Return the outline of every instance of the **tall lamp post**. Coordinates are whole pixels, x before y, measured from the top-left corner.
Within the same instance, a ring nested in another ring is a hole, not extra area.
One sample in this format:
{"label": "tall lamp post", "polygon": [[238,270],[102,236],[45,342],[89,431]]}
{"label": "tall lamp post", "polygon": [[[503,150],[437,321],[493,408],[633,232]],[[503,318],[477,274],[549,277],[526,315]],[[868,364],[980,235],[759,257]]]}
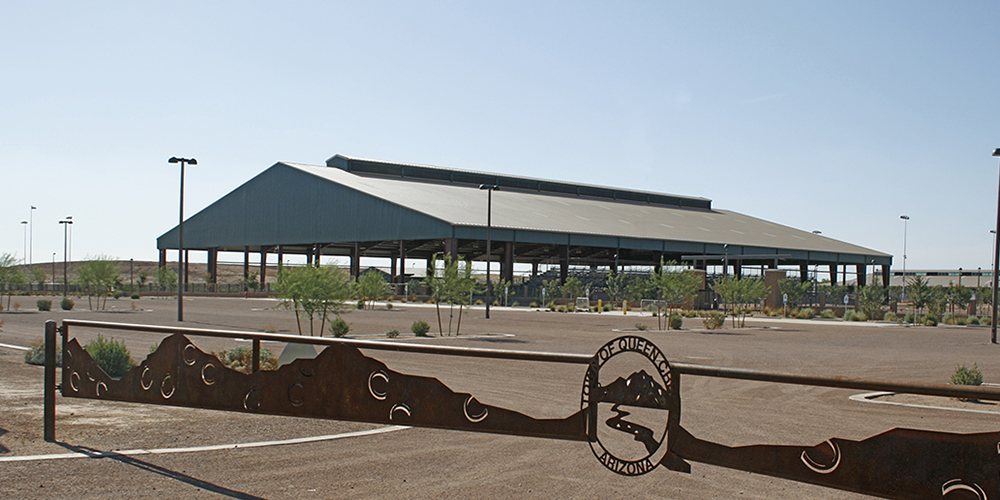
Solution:
{"label": "tall lamp post", "polygon": [[28,250],[27,245],[27,232],[29,221],[21,221],[20,224],[22,224],[24,231],[24,255],[22,256],[22,260],[23,264],[28,264],[27,255]]}
{"label": "tall lamp post", "polygon": [[907,236],[907,225],[910,218],[908,215],[901,215],[898,217],[904,221],[904,238],[903,261],[902,290],[900,298],[900,302],[905,301],[906,277],[906,262],[907,256],[906,252]]}
{"label": "tall lamp post", "polygon": [[66,298],[68,291],[68,227],[74,223],[70,218],[59,221],[59,224],[63,225],[64,229],[64,282],[63,297]]}
{"label": "tall lamp post", "polygon": [[179,212],[178,239],[178,291],[177,298],[178,306],[177,313],[179,322],[183,322],[183,291],[185,283],[184,266],[183,220],[184,206],[184,172],[186,164],[193,165],[197,165],[197,160],[193,158],[184,158],[172,157],[167,161],[172,164],[178,163],[181,165],[180,172],[180,189]]}
{"label": "tall lamp post", "polygon": [[[992,298],[991,343],[997,344],[997,321],[998,317],[997,298],[998,285],[997,281],[997,269],[1000,268],[1000,246],[994,244],[994,262],[993,271]],[[996,233],[1000,235],[1000,194],[998,194],[998,209]],[[1000,148],[996,148],[991,155],[994,157],[1000,157]]]}
{"label": "tall lamp post", "polygon": [[29,227],[28,225],[29,233],[28,260],[29,265],[33,265],[33,212],[38,208],[32,205],[31,204],[29,215]]}
{"label": "tall lamp post", "polygon": [[487,229],[487,248],[486,255],[487,259],[486,278],[486,307],[485,318],[490,319],[491,293],[491,262],[492,258],[491,245],[491,220],[492,192],[499,189],[499,185],[488,185],[484,184],[479,187],[480,190],[488,190]]}

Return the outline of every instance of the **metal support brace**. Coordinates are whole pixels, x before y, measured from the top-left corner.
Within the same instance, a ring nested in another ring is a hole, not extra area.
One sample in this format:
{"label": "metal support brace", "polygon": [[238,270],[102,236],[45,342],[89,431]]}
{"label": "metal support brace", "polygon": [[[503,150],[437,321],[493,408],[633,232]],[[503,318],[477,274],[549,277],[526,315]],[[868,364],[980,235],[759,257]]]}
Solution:
{"label": "metal support brace", "polygon": [[44,375],[43,425],[43,436],[45,441],[50,442],[55,442],[55,407],[56,403],[55,399],[56,391],[56,337],[57,323],[53,320],[49,320],[45,322],[44,354],[45,352]]}
{"label": "metal support brace", "polygon": [[252,344],[252,374],[260,371],[260,339],[253,339]]}

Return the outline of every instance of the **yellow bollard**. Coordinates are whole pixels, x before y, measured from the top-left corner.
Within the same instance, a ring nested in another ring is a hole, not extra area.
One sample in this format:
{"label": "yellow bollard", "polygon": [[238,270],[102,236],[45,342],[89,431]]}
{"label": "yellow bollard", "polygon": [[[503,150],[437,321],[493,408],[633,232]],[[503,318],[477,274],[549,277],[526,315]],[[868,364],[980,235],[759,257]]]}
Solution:
{"label": "yellow bollard", "polygon": [[622,307],[623,309],[623,315],[627,315],[628,308],[628,304],[627,300],[624,300],[623,303]]}
{"label": "yellow bollard", "polygon": [[599,299],[598,302],[598,313],[601,314],[602,312],[603,307],[602,306],[602,299]]}

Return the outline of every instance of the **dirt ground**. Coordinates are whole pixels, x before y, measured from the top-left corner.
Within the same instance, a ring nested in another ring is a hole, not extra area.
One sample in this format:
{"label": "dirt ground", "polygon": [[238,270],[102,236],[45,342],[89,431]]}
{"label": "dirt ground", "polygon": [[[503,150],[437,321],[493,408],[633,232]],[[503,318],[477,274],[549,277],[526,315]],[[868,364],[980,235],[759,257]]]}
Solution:
{"label": "dirt ground", "polygon": [[[696,463],[688,475],[661,468],[641,477],[620,477],[601,466],[585,443],[418,428],[392,428],[378,425],[96,401],[57,397],[57,444],[42,441],[42,367],[24,364],[22,351],[10,346],[29,346],[41,339],[45,320],[69,318],[176,326],[176,300],[163,298],[109,301],[110,312],[93,312],[85,309],[45,312],[1,312],[0,353],[0,498],[409,498],[662,498],[685,499],[728,498],[860,498],[864,496]],[[957,365],[978,363],[988,382],[1000,382],[1000,347],[990,344],[988,327],[934,328],[818,321],[748,319],[748,329],[704,331],[699,319],[688,319],[680,332],[638,332],[661,348],[671,361],[799,374],[852,377],[922,383],[946,383]],[[958,432],[997,432],[998,415],[927,407],[976,405],[932,398],[907,399],[908,406],[852,400],[855,391],[686,376],[682,380],[683,427],[698,437],[731,446],[758,444],[816,445],[832,437],[861,440],[896,427]],[[433,306],[396,303],[391,310],[355,311],[345,316],[357,338],[382,338],[390,327],[405,333],[397,341],[592,355],[602,344],[641,323],[655,326],[655,318],[621,314],[557,313],[493,307],[489,321],[479,307],[462,319],[462,336],[421,339],[406,335],[413,320],[422,319],[438,329]],[[455,391],[471,393],[483,403],[513,409],[537,418],[564,418],[579,409],[584,366],[365,351],[398,372],[436,377]],[[293,313],[275,308],[275,300],[198,297],[185,299],[185,327],[298,333]],[[140,360],[160,338],[153,334],[114,332]],[[241,345],[236,340],[197,338],[194,342],[205,352]],[[100,458],[53,458],[77,451],[92,453],[133,450]],[[85,343],[99,332],[77,327],[71,333]],[[231,445],[299,439],[306,442],[236,447]],[[284,345],[265,342],[264,346],[278,354]],[[371,433],[332,439],[358,430]],[[34,304],[34,298],[21,297],[22,304]],[[216,445],[218,449],[183,450]]]}

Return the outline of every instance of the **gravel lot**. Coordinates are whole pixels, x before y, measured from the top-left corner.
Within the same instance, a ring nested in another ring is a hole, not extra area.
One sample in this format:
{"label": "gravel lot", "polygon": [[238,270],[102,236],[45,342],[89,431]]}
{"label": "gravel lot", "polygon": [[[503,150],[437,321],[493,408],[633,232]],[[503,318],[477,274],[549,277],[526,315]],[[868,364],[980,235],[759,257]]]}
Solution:
{"label": "gravel lot", "polygon": [[[23,364],[23,351],[0,346],[0,498],[20,498],[553,498],[799,498],[836,499],[868,497],[695,463],[690,475],[661,469],[637,478],[621,477],[603,468],[584,443],[415,428],[397,429],[376,425],[94,401],[57,397],[57,444],[42,441],[42,367]],[[893,325],[749,318],[748,329],[705,331],[699,319],[687,319],[682,331],[642,332],[674,361],[779,372],[945,384],[958,364],[978,363],[988,382],[1000,382],[1000,347],[990,344],[988,327],[901,327]],[[855,391],[684,376],[682,383],[682,425],[697,437],[732,446],[754,444],[815,445],[833,437],[860,440],[896,427],[959,432],[997,432],[997,414],[870,403],[848,399]],[[368,351],[395,371],[436,377],[455,391],[473,393],[481,402],[516,410],[538,418],[566,417],[579,408],[584,366],[392,353]],[[418,340],[404,335],[398,341],[592,355],[602,344],[641,322],[655,327],[655,319],[630,313],[574,314],[494,307],[487,321],[480,307],[462,318],[462,336]],[[22,312],[2,312],[1,344],[26,347],[41,339],[45,320],[69,318],[176,326],[176,301],[167,298],[109,300],[107,312],[88,312],[86,299],[77,300],[78,311],[30,312],[36,298],[17,297]],[[185,297],[185,327],[297,333],[294,316],[269,299]],[[345,316],[355,337],[382,338],[389,327],[407,333],[413,320],[424,319],[437,331],[437,318],[432,305],[395,303],[392,310],[355,311]],[[177,452],[181,448],[333,436],[358,431],[379,431],[372,434],[291,444]],[[151,334],[113,332],[141,359],[160,338]],[[32,456],[117,450],[176,451],[88,458],[36,459]],[[206,352],[238,345],[237,341],[196,338],[195,343]],[[908,402],[936,406],[972,406],[927,398]],[[83,343],[98,333],[79,327],[72,332]],[[976,408],[991,411],[997,405],[980,403]],[[264,344],[277,354],[282,344]]]}

